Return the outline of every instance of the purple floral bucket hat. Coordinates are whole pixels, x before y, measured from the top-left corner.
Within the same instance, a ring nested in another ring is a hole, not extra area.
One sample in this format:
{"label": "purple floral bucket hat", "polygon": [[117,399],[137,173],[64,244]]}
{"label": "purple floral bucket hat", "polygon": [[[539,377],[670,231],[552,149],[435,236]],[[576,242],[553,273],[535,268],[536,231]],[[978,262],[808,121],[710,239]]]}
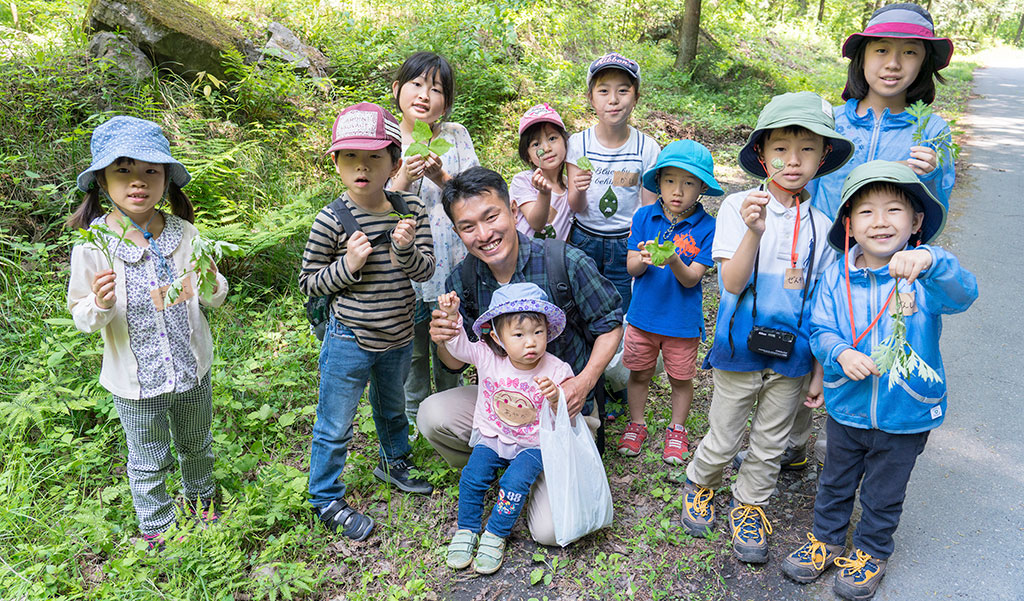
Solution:
{"label": "purple floral bucket hat", "polygon": [[479,338],[482,334],[482,328],[497,316],[508,313],[527,312],[535,312],[544,314],[547,319],[547,333],[549,341],[559,336],[566,326],[566,319],[564,311],[548,301],[547,296],[540,287],[532,283],[511,283],[500,287],[493,293],[488,310],[477,319],[473,325],[474,332]]}

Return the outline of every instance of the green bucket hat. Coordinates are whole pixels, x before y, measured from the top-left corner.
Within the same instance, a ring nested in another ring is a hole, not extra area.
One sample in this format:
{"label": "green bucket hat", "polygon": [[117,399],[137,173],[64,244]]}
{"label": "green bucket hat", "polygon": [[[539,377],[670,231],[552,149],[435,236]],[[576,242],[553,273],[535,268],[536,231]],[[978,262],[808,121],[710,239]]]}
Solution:
{"label": "green bucket hat", "polygon": [[844,221],[849,212],[848,204],[855,193],[866,185],[876,182],[885,182],[896,186],[903,190],[911,200],[915,210],[925,213],[920,232],[920,243],[928,243],[944,230],[948,210],[927,188],[909,166],[899,162],[876,160],[859,166],[852,170],[845,181],[841,195],[841,204],[828,235],[828,241],[831,246],[840,252],[844,251],[846,230]]}
{"label": "green bucket hat", "polygon": [[756,149],[766,131],[791,126],[800,126],[824,137],[827,145],[831,144],[831,149],[814,177],[826,175],[840,168],[853,156],[854,146],[852,142],[835,131],[835,122],[832,106],[817,94],[806,92],[788,93],[773,97],[760,113],[754,130],[739,155],[739,165],[748,173],[758,178],[768,177],[761,163]]}

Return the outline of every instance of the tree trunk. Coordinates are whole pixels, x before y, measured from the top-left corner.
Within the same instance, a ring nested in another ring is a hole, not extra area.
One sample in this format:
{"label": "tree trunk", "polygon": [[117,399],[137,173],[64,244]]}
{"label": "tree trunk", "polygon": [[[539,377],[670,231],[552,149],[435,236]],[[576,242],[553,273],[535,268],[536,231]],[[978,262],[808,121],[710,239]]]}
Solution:
{"label": "tree trunk", "polygon": [[684,12],[679,34],[678,51],[674,67],[681,70],[688,67],[696,57],[700,24],[701,0],[685,0]]}
{"label": "tree trunk", "polygon": [[1014,41],[1014,46],[1018,46],[1020,42],[1022,34],[1024,31],[1024,12],[1022,12],[1017,32]]}
{"label": "tree trunk", "polygon": [[822,23],[824,18],[825,10],[825,0],[820,0],[819,5],[817,16],[817,22]]}

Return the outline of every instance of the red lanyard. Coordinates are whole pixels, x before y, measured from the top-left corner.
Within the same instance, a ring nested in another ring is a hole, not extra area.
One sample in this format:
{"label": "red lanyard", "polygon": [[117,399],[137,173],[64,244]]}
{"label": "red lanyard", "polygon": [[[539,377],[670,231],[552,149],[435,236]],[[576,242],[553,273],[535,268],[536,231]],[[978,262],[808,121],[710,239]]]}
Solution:
{"label": "red lanyard", "polygon": [[844,248],[845,280],[848,298],[848,302],[852,339],[854,348],[866,336],[877,323],[897,290],[898,280],[895,283],[885,302],[866,330],[858,336],[855,329],[854,318],[850,280],[849,259],[849,217],[845,218],[845,244]]}
{"label": "red lanyard", "polygon": [[795,269],[797,267],[798,255],[797,247],[799,235],[801,218],[800,213],[800,200],[798,195],[794,195],[796,203],[796,219],[794,227],[794,234],[791,249],[791,267]]}

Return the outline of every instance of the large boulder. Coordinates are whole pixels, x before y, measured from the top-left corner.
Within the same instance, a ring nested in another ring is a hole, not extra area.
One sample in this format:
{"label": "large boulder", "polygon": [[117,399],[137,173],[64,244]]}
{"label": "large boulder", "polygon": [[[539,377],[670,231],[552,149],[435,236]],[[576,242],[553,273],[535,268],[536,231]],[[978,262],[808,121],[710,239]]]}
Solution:
{"label": "large boulder", "polygon": [[317,49],[304,43],[297,35],[280,23],[272,22],[269,27],[270,38],[262,50],[262,54],[276,57],[290,63],[297,69],[306,69],[312,77],[323,77],[327,74],[328,59]]}
{"label": "large boulder", "polygon": [[103,31],[95,35],[90,39],[89,46],[90,53],[97,58],[108,62],[115,68],[138,80],[146,79],[152,75],[152,65],[146,55],[126,37],[111,32]]}
{"label": "large boulder", "polygon": [[257,55],[254,47],[227,23],[201,8],[184,0],[92,0],[87,8],[84,26],[87,32],[117,31],[153,58],[155,63],[186,77],[205,71],[219,77],[224,77],[221,53],[232,48],[240,50],[251,62]]}

